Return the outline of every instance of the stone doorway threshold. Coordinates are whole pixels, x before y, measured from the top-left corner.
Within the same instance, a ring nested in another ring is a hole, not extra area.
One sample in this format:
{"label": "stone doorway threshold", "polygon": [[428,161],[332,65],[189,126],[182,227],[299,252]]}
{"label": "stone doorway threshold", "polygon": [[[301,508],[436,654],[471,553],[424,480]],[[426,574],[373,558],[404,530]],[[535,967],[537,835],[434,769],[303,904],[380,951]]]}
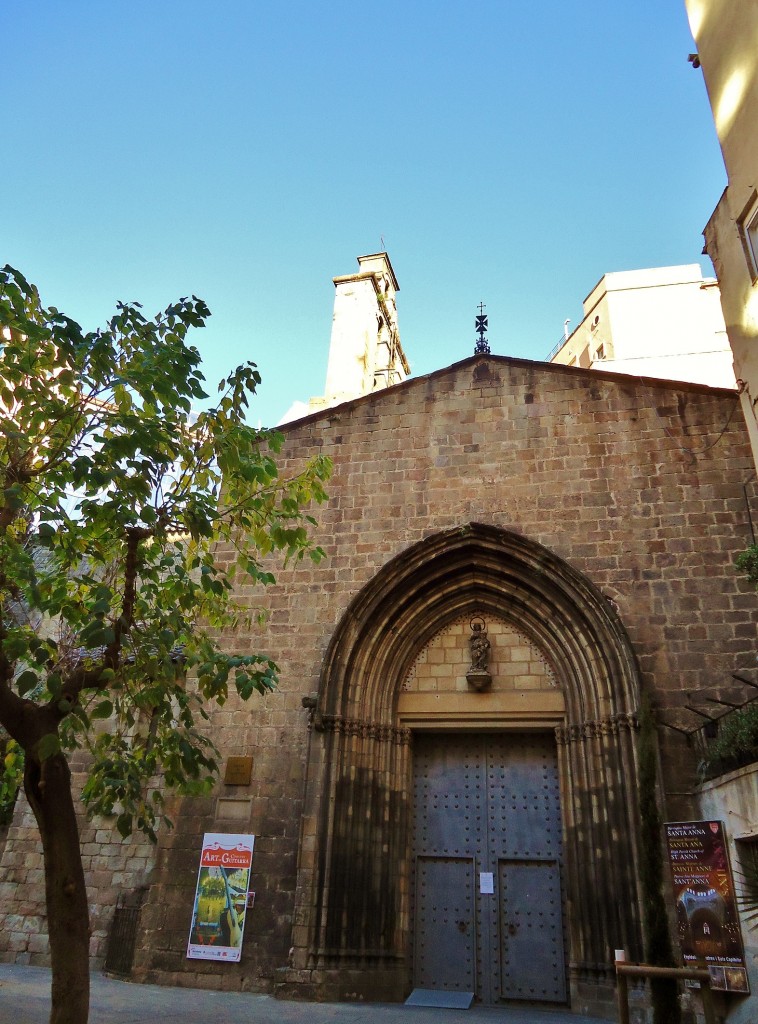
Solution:
{"label": "stone doorway threshold", "polygon": [[457,1009],[469,1009],[474,999],[474,992],[454,992],[439,990],[415,988],[405,1002],[405,1006],[418,1006]]}

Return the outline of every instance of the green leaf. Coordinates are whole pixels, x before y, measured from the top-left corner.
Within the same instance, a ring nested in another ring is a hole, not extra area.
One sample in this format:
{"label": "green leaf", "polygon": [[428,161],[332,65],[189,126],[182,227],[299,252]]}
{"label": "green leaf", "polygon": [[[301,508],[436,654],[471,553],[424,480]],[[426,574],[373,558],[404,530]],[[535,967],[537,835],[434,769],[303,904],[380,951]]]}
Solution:
{"label": "green leaf", "polygon": [[40,761],[44,761],[48,759],[52,756],[60,752],[61,748],[60,739],[57,733],[48,733],[41,738],[36,745],[36,752]]}
{"label": "green leaf", "polygon": [[109,700],[104,700],[97,705],[90,713],[90,718],[94,720],[101,719],[106,719],[110,718],[114,710],[114,704]]}
{"label": "green leaf", "polygon": [[16,686],[19,694],[23,696],[39,685],[39,678],[36,672],[30,670],[26,670],[20,674],[16,682]]}
{"label": "green leaf", "polygon": [[17,794],[22,783],[25,758],[23,750],[16,741],[7,737],[4,741],[0,738],[0,752],[5,751],[0,772],[0,827],[7,827],[11,822]]}
{"label": "green leaf", "polygon": [[62,687],[62,678],[58,672],[51,672],[46,679],[46,684],[48,692],[55,698],[61,691]]}
{"label": "green leaf", "polygon": [[133,828],[133,819],[131,814],[125,812],[118,815],[116,822],[117,829],[122,838],[127,838],[131,835]]}

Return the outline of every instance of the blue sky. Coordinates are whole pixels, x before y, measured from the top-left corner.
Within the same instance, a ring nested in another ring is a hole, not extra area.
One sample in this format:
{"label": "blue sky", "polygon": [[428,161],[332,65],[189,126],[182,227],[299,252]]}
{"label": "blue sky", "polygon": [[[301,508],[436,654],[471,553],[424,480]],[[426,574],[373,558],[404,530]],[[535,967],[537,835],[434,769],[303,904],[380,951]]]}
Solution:
{"label": "blue sky", "polygon": [[580,320],[582,300],[604,272],[701,261],[703,228],[726,182],[702,78],[687,62],[692,43],[682,0],[551,0],[450,3],[405,0],[377,4],[186,0],[5,1],[0,6],[5,137],[0,255],[39,285],[43,299],[91,328],[105,321],[118,300],[139,300],[150,313],[192,292],[205,298],[214,313],[207,329],[194,335],[213,386],[228,369],[247,358],[257,361],[264,379],[253,417],[271,424],[296,400],[323,390],[333,302],[332,276],[354,272],[357,255],[379,251],[382,236],[398,277],[400,334],[414,374],[426,373],[472,354],[476,305],[486,302],[493,353],[543,359],[558,339],[565,319]]}

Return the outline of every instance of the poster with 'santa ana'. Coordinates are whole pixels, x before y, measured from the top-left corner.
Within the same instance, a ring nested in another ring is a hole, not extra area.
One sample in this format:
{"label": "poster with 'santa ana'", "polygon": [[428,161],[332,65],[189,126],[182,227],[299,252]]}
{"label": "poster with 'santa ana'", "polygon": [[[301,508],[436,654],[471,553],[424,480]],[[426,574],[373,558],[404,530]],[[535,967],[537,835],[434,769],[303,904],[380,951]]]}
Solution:
{"label": "poster with 'santa ana'", "polygon": [[209,833],[204,836],[196,887],[190,935],[187,950],[187,958],[236,962],[240,961],[255,836]]}
{"label": "poster with 'santa ana'", "polygon": [[718,821],[697,821],[666,823],[665,832],[674,889],[679,940],[685,965],[693,965],[704,961],[709,971],[711,988],[747,994],[750,990],[744,958],[742,939],[734,886],[723,825]]}

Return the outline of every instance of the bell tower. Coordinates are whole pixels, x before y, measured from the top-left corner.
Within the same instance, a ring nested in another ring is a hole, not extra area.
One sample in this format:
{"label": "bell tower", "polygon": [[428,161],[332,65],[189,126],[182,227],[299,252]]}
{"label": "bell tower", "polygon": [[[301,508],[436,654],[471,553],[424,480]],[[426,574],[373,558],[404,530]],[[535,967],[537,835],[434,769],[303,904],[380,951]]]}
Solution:
{"label": "bell tower", "polygon": [[409,373],[409,367],[401,344],[397,321],[396,296],[399,286],[387,252],[358,256],[358,273],[334,278],[335,292],[334,311],[324,399],[326,406],[347,401],[403,381]]}

